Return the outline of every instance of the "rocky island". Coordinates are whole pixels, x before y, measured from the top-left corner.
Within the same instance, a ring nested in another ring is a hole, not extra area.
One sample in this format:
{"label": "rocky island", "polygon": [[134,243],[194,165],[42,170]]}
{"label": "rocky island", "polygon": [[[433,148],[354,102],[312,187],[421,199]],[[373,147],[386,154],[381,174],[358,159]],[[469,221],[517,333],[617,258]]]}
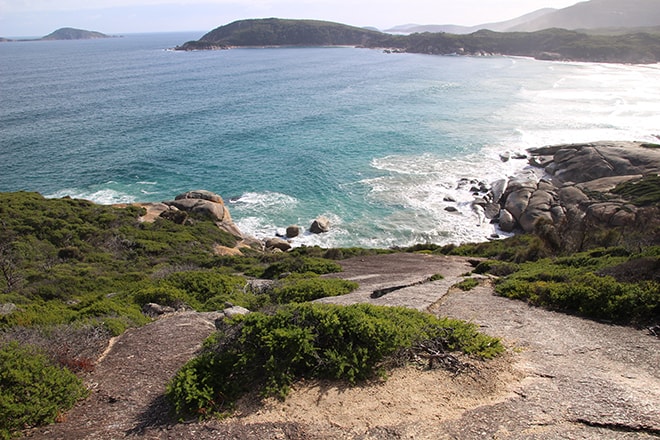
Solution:
{"label": "rocky island", "polygon": [[79,40],[96,39],[113,38],[113,36],[107,35],[99,32],[66,27],[65,28],[61,28],[43,37],[36,39],[12,39],[0,38],[0,42],[12,42],[35,41],[67,40]]}
{"label": "rocky island", "polygon": [[75,40],[90,39],[111,38],[111,36],[99,32],[66,27],[65,28],[61,28],[41,38],[41,40]]}

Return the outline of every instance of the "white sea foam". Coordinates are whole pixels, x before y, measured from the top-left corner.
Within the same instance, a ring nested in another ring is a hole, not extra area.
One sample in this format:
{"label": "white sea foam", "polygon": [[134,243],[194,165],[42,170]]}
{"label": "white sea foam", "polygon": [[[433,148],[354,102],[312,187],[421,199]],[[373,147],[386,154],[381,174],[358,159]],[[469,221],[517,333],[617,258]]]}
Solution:
{"label": "white sea foam", "polygon": [[101,189],[94,191],[85,191],[77,189],[64,189],[49,195],[44,196],[48,198],[56,198],[69,197],[79,199],[89,200],[96,203],[106,205],[126,203],[132,203],[136,202],[136,198],[134,196],[111,189]]}
{"label": "white sea foam", "polygon": [[660,88],[647,86],[660,72],[660,66],[634,66],[572,63],[553,65],[553,71],[560,73],[562,77],[549,87],[542,85],[523,88],[518,102],[501,110],[499,117],[516,123],[524,136],[519,139],[519,144],[529,147],[551,144],[582,142],[609,139],[634,140],[653,140],[660,126],[660,115],[657,104],[660,99]]}
{"label": "white sea foam", "polygon": [[237,198],[230,199],[229,202],[237,211],[247,214],[251,212],[262,212],[266,211],[277,212],[284,212],[295,208],[298,204],[298,200],[294,197],[285,194],[274,192],[265,192],[261,193],[253,192],[248,192]]}
{"label": "white sea foam", "polygon": [[275,219],[288,217],[292,215],[298,205],[297,199],[291,196],[285,194],[274,192],[265,192],[261,193],[253,192],[248,192],[237,198],[233,198],[228,201],[235,222],[240,230],[247,235],[262,239],[275,236],[283,228],[285,228],[289,225],[276,224]]}
{"label": "white sea foam", "polygon": [[388,172],[382,177],[362,180],[363,184],[370,188],[369,198],[373,201],[394,207],[395,211],[390,216],[378,220],[378,226],[390,236],[401,238],[408,244],[425,241],[443,244],[473,241],[482,241],[498,231],[472,203],[475,199],[474,188],[482,182],[488,185],[499,179],[505,179],[522,171],[528,165],[526,160],[512,159],[505,162],[499,157],[503,152],[502,147],[486,147],[479,153],[459,159],[442,159],[429,154],[417,156],[391,156],[372,160],[375,169]]}

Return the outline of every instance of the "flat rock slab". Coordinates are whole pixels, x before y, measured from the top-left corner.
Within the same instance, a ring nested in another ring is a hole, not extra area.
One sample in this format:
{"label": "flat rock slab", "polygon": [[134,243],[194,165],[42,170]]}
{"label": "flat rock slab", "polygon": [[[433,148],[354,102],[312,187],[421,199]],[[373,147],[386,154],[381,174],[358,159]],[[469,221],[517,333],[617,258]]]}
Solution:
{"label": "flat rock slab", "polygon": [[523,369],[524,377],[513,389],[513,396],[504,402],[484,406],[468,411],[458,420],[445,424],[446,433],[439,438],[477,439],[482,438],[531,439],[623,439],[658,438],[660,431],[660,340],[649,335],[649,331],[604,324],[568,315],[531,307],[525,303],[495,296],[490,286],[483,286],[468,292],[455,290],[431,308],[432,312],[477,323],[488,334],[502,338],[511,349],[519,352],[518,365]]}
{"label": "flat rock slab", "polygon": [[[360,257],[339,261],[344,271],[340,273],[327,275],[327,277],[340,278],[357,282],[360,286],[357,290],[347,295],[320,299],[316,302],[346,305],[358,303],[370,303],[375,305],[400,306],[423,310],[440,299],[448,291],[450,287],[463,279],[463,275],[471,271],[472,267],[467,258],[406,253]],[[428,281],[433,275],[442,275],[442,279],[435,281]],[[376,292],[390,291],[388,293],[372,295]]]}
{"label": "flat rock slab", "polygon": [[130,329],[113,340],[93,372],[86,377],[86,383],[90,390],[90,396],[75,407],[66,416],[66,421],[26,433],[29,438],[49,440],[63,440],[92,439],[105,440],[138,435],[150,426],[165,423],[170,419],[170,407],[164,397],[166,384],[184,363],[193,357],[205,338],[215,331],[214,319],[217,314],[211,313],[183,312],[170,315],[139,328]]}

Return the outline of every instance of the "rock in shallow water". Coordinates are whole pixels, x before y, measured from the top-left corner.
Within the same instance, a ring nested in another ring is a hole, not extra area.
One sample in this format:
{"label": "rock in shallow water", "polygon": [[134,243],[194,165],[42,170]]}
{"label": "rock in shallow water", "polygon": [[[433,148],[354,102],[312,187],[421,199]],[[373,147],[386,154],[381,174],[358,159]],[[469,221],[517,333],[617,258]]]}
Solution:
{"label": "rock in shallow water", "polygon": [[323,216],[321,216],[314,220],[310,227],[310,232],[317,234],[324,233],[328,232],[330,228],[330,220]]}

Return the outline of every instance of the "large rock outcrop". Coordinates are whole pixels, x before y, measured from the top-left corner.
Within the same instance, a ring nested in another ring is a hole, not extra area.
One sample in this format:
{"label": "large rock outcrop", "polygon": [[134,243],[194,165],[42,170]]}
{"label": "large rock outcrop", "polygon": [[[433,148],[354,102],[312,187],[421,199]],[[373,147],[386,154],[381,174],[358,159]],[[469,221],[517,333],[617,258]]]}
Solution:
{"label": "large rock outcrop", "polygon": [[640,207],[613,191],[619,184],[660,174],[660,145],[635,142],[597,142],[595,143],[558,145],[528,150],[531,155],[530,164],[542,171],[536,179],[533,172],[522,177],[509,179],[503,191],[497,186],[497,191],[491,190],[487,198],[500,205],[499,225],[502,230],[508,232],[518,229],[527,232],[535,232],[540,224],[553,225],[556,229],[617,228],[639,229],[644,224],[653,228],[657,221],[655,213],[657,206]]}
{"label": "large rock outcrop", "polygon": [[243,238],[243,235],[231,218],[229,211],[225,205],[222,197],[212,192],[204,190],[193,190],[177,195],[174,200],[162,202],[169,207],[169,211],[164,211],[160,216],[169,217],[178,217],[170,211],[182,211],[206,217],[214,221],[220,229],[224,230],[238,238]]}
{"label": "large rock outcrop", "polygon": [[529,150],[533,157],[532,163],[542,166],[552,177],[553,181],[558,185],[570,183],[584,183],[607,177],[615,177],[656,174],[660,173],[660,148],[652,144],[636,142],[613,142],[603,141],[599,142],[580,144],[568,144],[537,148]]}
{"label": "large rock outcrop", "polygon": [[[196,190],[187,192],[177,195],[174,200],[157,203],[135,203],[134,205],[145,209],[145,213],[139,220],[143,222],[152,222],[159,218],[163,218],[179,224],[184,224],[189,221],[191,215],[205,217],[213,221],[221,229],[244,241],[251,239],[243,235],[239,228],[235,225],[227,208],[221,196],[209,191],[203,190]],[[118,207],[125,207],[125,204],[119,204]]]}

